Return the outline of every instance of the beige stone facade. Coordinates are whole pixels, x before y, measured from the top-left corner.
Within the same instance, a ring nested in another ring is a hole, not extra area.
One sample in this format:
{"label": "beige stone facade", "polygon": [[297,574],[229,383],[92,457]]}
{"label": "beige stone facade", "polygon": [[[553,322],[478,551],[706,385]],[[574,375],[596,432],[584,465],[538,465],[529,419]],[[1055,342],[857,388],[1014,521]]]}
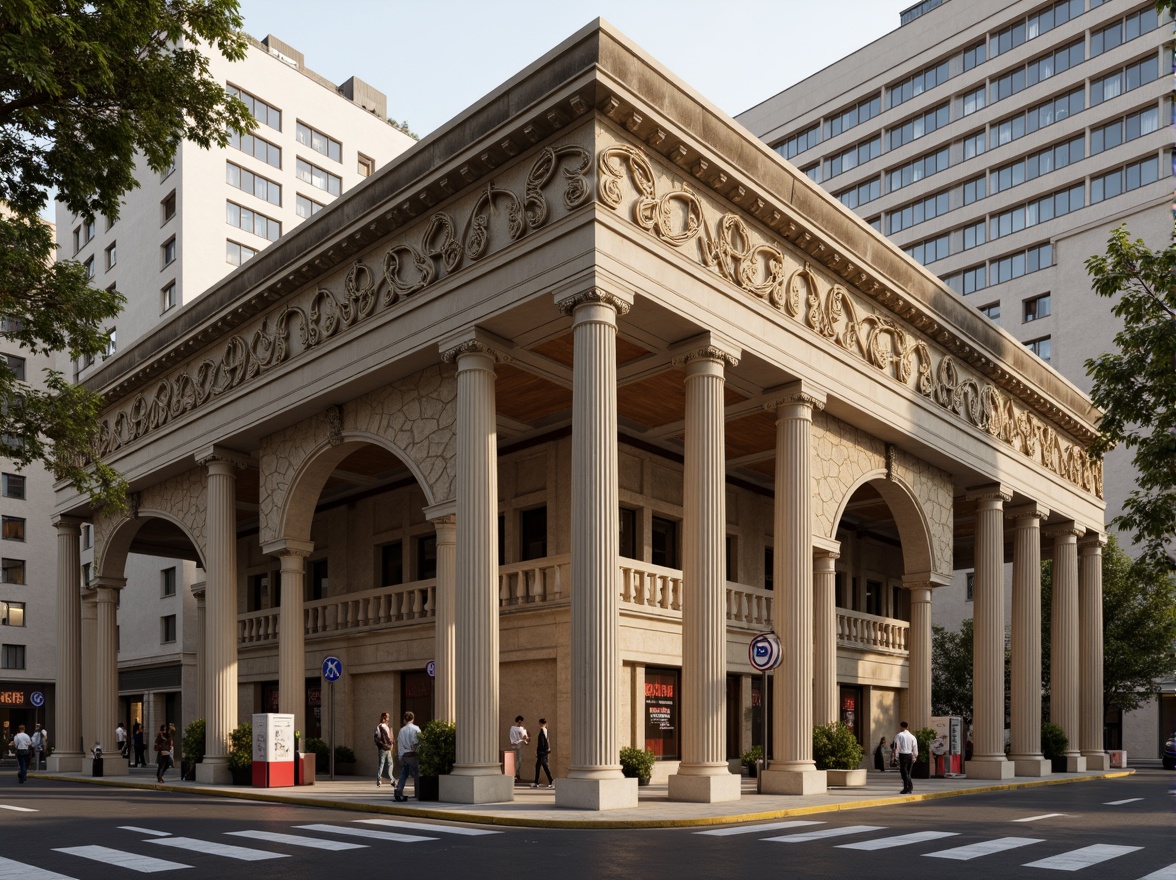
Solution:
{"label": "beige stone facade", "polygon": [[[1101,471],[1083,455],[1097,413],[1073,387],[955,299],[940,283],[600,21],[584,29],[144,339],[108,362],[90,382],[107,394],[102,453],[130,479],[139,506],[113,520],[63,489],[58,512],[95,521],[101,584],[116,589],[122,557],[143,539],[206,568],[202,709],[210,730],[202,777],[225,776],[225,738],[238,719],[277,701],[306,732],[333,732],[375,770],[367,741],[380,711],[450,718],[458,724],[457,767],[441,786],[442,799],[480,803],[512,796],[498,765],[511,718],[549,719],[560,806],[604,810],[636,804],[635,782],[621,777],[618,748],[650,745],[675,799],[717,801],[740,797],[730,769],[759,736],[760,685],[746,650],[754,634],[775,629],[786,657],[774,678],[767,790],[799,793],[825,790],[810,749],[812,724],[846,719],[866,743],[891,733],[901,716],[918,726],[930,720],[930,607],[936,587],[949,581],[962,528],[970,534],[982,498],[1045,504],[1053,523],[1102,533]],[[317,693],[319,664],[332,653],[345,664],[332,719]],[[1004,560],[1001,519],[976,547]]]}

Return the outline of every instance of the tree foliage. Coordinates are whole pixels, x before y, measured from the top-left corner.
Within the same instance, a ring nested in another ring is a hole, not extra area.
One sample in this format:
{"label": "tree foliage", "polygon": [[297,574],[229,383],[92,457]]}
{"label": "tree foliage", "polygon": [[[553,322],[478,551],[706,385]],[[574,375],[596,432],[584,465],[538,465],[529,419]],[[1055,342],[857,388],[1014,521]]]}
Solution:
{"label": "tree foliage", "polygon": [[[251,130],[255,125],[244,104],[230,97],[211,75],[202,45],[231,59],[243,58],[247,46],[235,0],[6,0],[0,4],[0,203],[5,206],[0,231],[0,337],[33,353],[63,352],[71,358],[103,355],[108,344],[105,326],[120,310],[124,299],[118,293],[90,288],[84,268],[74,262],[53,262],[54,244],[50,229],[39,218],[54,190],[72,213],[117,219],[122,196],[134,187],[137,158],[158,174],[171,164],[180,143],[187,139],[203,147],[227,144],[230,130]],[[69,384],[59,372],[47,372],[43,390],[24,383],[0,360],[0,436],[4,436],[4,455],[20,467],[39,460],[61,479],[109,503],[120,503],[124,487],[118,474],[100,462],[90,463],[102,399],[86,389]]]}
{"label": "tree foliage", "polygon": [[391,127],[405,134],[414,140],[419,140],[419,135],[413,131],[407,121],[398,121],[390,118],[386,121]]}
{"label": "tree foliage", "polygon": [[[968,723],[973,717],[974,680],[973,676],[974,654],[974,624],[971,618],[962,620],[959,631],[950,631],[941,626],[932,626],[932,715],[959,715]],[[1011,671],[1011,658],[1009,641],[1006,634],[1004,646],[1004,718],[1009,718]]]}
{"label": "tree foliage", "polygon": [[1133,451],[1133,461],[1137,475],[1136,487],[1125,500],[1123,512],[1111,524],[1129,531],[1150,563],[1176,568],[1170,552],[1176,531],[1176,274],[1176,243],[1154,253],[1139,239],[1132,240],[1124,225],[1112,231],[1105,254],[1092,257],[1085,262],[1096,294],[1115,300],[1112,312],[1124,323],[1114,341],[1118,351],[1087,360],[1086,368],[1093,381],[1091,397],[1104,414],[1099,423],[1101,435],[1091,446],[1091,453],[1099,457],[1118,443]]}
{"label": "tree foliage", "polygon": [[[1176,581],[1168,570],[1146,559],[1134,560],[1122,550],[1111,535],[1102,555],[1104,650],[1104,708],[1136,709],[1154,696],[1157,682],[1176,673]],[[1052,561],[1042,563],[1042,683],[1045,693],[1049,692],[1051,665]]]}

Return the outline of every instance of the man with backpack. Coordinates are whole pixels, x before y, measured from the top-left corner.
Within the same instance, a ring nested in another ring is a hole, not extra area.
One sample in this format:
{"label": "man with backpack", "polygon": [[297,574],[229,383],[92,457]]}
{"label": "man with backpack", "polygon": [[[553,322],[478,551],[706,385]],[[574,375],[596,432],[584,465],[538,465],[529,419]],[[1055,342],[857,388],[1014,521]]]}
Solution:
{"label": "man with backpack", "polygon": [[389,718],[389,713],[385,712],[380,715],[380,720],[374,733],[374,742],[378,751],[377,777],[376,782],[378,788],[382,785],[381,779],[387,780],[389,784],[393,784],[392,774],[393,754],[392,748],[393,744],[393,738],[388,724]]}

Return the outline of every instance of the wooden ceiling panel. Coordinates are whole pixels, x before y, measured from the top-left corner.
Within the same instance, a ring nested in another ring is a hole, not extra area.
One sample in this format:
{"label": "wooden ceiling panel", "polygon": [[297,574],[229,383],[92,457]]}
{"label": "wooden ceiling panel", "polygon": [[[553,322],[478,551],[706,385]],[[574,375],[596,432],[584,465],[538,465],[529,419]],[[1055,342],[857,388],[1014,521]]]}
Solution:
{"label": "wooden ceiling panel", "polygon": [[618,389],[618,415],[633,422],[650,427],[657,427],[683,419],[685,403],[684,371],[675,368],[622,387]]}
{"label": "wooden ceiling panel", "polygon": [[774,449],[776,435],[775,414],[761,411],[727,423],[725,437],[727,459],[740,458]]}
{"label": "wooden ceiling panel", "polygon": [[495,367],[496,377],[495,385],[497,409],[504,415],[516,421],[531,424],[554,414],[570,410],[572,403],[572,394],[571,390],[509,364],[500,364]]}
{"label": "wooden ceiling panel", "polygon": [[[534,346],[531,350],[567,367],[572,369],[574,360],[573,346],[573,334],[570,332]],[[616,359],[618,365],[624,365],[646,356],[650,353],[647,348],[624,338],[619,336],[616,340]]]}

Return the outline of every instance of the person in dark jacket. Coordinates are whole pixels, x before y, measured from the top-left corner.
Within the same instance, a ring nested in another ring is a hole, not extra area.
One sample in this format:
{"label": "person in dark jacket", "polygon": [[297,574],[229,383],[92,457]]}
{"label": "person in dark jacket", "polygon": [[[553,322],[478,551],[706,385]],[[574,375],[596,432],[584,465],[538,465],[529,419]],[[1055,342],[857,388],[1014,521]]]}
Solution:
{"label": "person in dark jacket", "polygon": [[163,783],[165,773],[172,765],[172,754],[174,747],[167,723],[161,724],[154,741],[154,750],[157,756],[157,783]]}
{"label": "person in dark jacket", "polygon": [[143,726],[140,722],[135,722],[132,729],[133,763],[129,766],[134,767],[146,767],[145,751],[146,749]]}
{"label": "person in dark jacket", "polygon": [[554,788],[553,779],[548,763],[548,759],[551,752],[550,742],[545,719],[540,717],[537,737],[535,775],[535,780],[531,787],[537,789],[539,782],[541,769],[545,772],[548,782],[547,788]]}
{"label": "person in dark jacket", "polygon": [[874,765],[876,770],[885,772],[886,768],[888,753],[886,737],[881,737],[878,745],[874,753]]}

